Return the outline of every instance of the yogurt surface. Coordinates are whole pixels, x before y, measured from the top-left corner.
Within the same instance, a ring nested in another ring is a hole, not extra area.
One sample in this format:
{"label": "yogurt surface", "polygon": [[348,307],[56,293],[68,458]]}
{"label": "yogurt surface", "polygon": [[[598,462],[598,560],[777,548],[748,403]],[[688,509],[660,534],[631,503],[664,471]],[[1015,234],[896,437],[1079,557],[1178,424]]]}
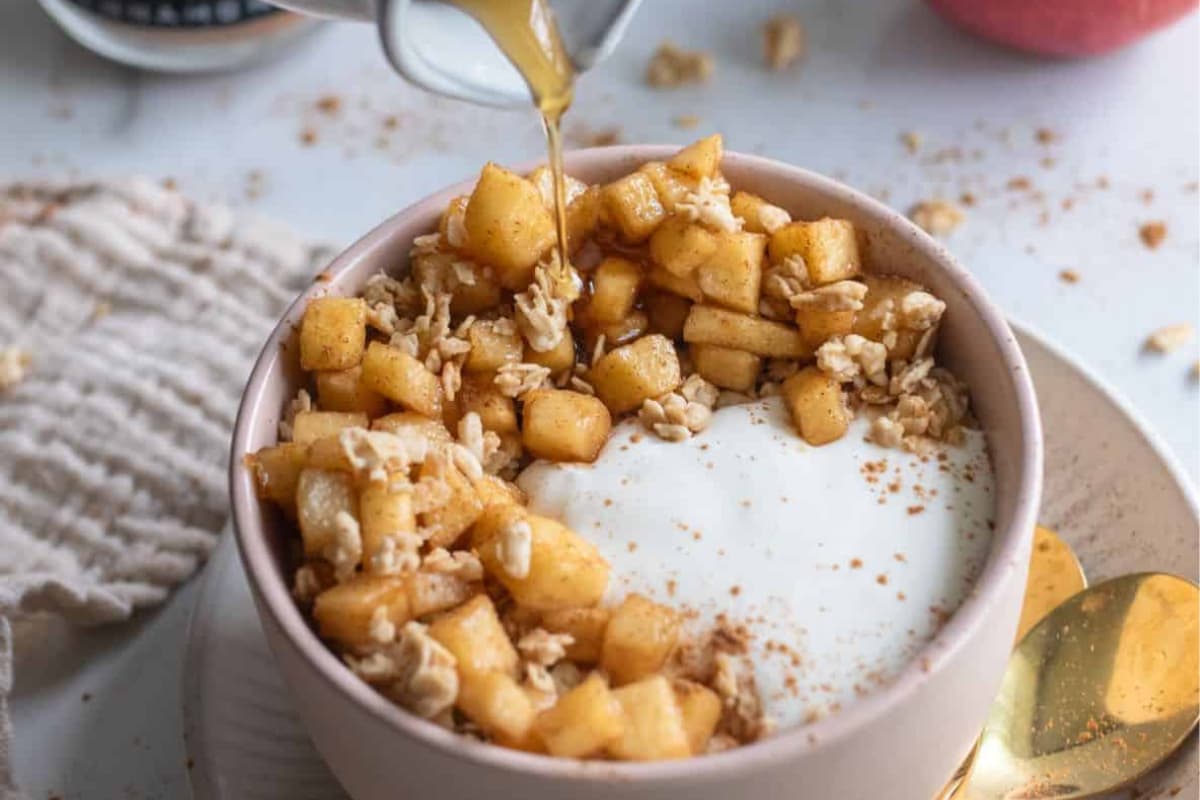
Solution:
{"label": "yogurt surface", "polygon": [[931,638],[969,590],[988,554],[993,513],[992,474],[982,433],[970,430],[962,446],[936,445],[924,458],[863,441],[870,422],[860,415],[843,439],[816,449],[798,438],[778,397],[757,402],[718,410],[709,429],[682,443],[665,442],[646,432],[634,418],[620,423],[594,465],[534,463],[518,479],[536,513],[557,518],[598,546],[613,568],[608,600],[615,603],[634,590],[686,612],[688,630],[699,633],[723,619],[749,632],[749,653],[767,714],[780,726],[796,725],[835,712],[892,680]]}

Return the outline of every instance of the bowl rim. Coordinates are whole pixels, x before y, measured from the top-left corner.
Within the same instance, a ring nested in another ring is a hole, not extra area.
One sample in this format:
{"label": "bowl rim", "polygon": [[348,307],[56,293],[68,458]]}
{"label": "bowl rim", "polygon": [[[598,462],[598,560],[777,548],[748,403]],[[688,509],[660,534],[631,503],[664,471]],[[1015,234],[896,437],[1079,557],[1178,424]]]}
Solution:
{"label": "bowl rim", "polygon": [[[288,586],[274,575],[274,559],[259,525],[259,504],[243,462],[257,418],[264,412],[262,393],[286,339],[292,334],[304,305],[328,283],[318,280],[303,290],[284,312],[256,360],[240,402],[232,438],[229,479],[234,532],[260,616],[265,613],[314,670],[343,697],[416,744],[484,766],[556,779],[653,782],[692,781],[755,770],[834,743],[867,726],[941,671],[942,667],[988,620],[988,612],[1004,591],[1005,577],[1019,566],[1024,540],[1031,539],[1042,490],[1043,439],[1036,397],[1025,359],[1006,320],[973,276],[940,244],[897,211],[844,184],[814,172],[761,156],[725,151],[725,162],[753,172],[772,172],[813,192],[855,206],[890,228],[899,228],[920,255],[944,272],[984,323],[1014,381],[1021,437],[1012,524],[995,532],[987,560],[973,587],[943,627],[914,656],[894,680],[834,715],[780,732],[752,744],[699,758],[642,763],[574,760],[522,752],[466,738],[403,710],[352,674],[315,633],[293,600]],[[389,242],[395,229],[410,217],[443,207],[451,198],[469,192],[475,181],[471,178],[424,197],[383,221],[337,256],[321,273],[332,279]],[[563,154],[567,168],[580,160],[612,165],[665,159],[678,150],[678,145],[625,145],[577,150]],[[540,161],[517,166],[522,173],[532,170]]]}

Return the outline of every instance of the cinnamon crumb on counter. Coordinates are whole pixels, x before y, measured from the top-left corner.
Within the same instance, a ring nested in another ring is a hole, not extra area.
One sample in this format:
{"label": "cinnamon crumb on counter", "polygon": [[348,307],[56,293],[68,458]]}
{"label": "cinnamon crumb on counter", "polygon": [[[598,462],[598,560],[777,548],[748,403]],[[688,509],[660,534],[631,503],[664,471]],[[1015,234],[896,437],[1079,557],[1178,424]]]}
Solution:
{"label": "cinnamon crumb on counter", "polygon": [[1064,269],[1059,272],[1058,277],[1063,283],[1072,284],[1078,283],[1080,279],[1080,275],[1075,270],[1069,269]]}
{"label": "cinnamon crumb on counter", "polygon": [[317,135],[315,130],[310,127],[305,127],[299,134],[300,143],[304,146],[313,146],[317,141]]}
{"label": "cinnamon crumb on counter", "polygon": [[1010,179],[1006,184],[1006,189],[1014,191],[1029,191],[1032,187],[1032,183],[1029,178],[1022,176],[1017,176]]}
{"label": "cinnamon crumb on counter", "polygon": [[1152,250],[1158,248],[1165,239],[1167,235],[1167,227],[1164,221],[1152,221],[1142,224],[1139,228],[1139,236],[1143,244],[1148,248]]}

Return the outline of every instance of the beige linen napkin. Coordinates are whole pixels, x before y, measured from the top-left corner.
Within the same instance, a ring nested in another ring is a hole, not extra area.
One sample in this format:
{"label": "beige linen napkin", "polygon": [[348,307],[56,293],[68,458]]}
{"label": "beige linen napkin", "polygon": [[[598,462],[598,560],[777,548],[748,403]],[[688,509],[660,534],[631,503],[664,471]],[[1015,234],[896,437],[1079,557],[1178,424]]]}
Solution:
{"label": "beige linen napkin", "polygon": [[284,228],[235,215],[227,207],[204,207],[147,180],[0,186],[0,798],[18,797],[9,761],[11,734],[7,710],[12,677],[10,618],[49,612],[86,625],[127,619],[135,609],[160,603],[205,560],[227,519],[226,467],[232,422],[249,368],[277,316],[327,255]]}

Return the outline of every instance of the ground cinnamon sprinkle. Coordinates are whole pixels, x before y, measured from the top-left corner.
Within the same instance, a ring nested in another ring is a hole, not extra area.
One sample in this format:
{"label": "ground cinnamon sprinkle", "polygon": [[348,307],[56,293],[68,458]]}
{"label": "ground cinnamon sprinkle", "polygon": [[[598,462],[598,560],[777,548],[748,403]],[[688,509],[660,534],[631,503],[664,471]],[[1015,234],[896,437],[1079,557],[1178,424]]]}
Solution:
{"label": "ground cinnamon sprinkle", "polygon": [[315,144],[317,140],[317,135],[315,130],[310,127],[306,127],[301,132],[299,137],[302,145],[307,146],[311,146]]}
{"label": "ground cinnamon sprinkle", "polygon": [[340,111],[342,103],[341,99],[338,95],[329,94],[321,97],[316,101],[315,106],[319,112],[329,115],[335,115]]}
{"label": "ground cinnamon sprinkle", "polygon": [[925,505],[915,505],[907,507],[907,513],[910,515],[916,515],[922,513],[925,509]]}
{"label": "ground cinnamon sprinkle", "polygon": [[886,574],[882,573],[876,576],[876,582],[881,585],[888,585],[888,578]]}
{"label": "ground cinnamon sprinkle", "polygon": [[1040,144],[1047,145],[1056,142],[1060,136],[1053,130],[1048,128],[1043,127],[1036,130],[1035,135],[1036,141]]}
{"label": "ground cinnamon sprinkle", "polygon": [[1018,176],[1010,179],[1006,184],[1007,189],[1015,191],[1026,191],[1032,188],[1032,182],[1026,177],[1022,176]]}
{"label": "ground cinnamon sprinkle", "polygon": [[863,564],[862,560],[858,558],[855,558],[850,561],[850,567],[853,569],[857,569],[862,568]]}

